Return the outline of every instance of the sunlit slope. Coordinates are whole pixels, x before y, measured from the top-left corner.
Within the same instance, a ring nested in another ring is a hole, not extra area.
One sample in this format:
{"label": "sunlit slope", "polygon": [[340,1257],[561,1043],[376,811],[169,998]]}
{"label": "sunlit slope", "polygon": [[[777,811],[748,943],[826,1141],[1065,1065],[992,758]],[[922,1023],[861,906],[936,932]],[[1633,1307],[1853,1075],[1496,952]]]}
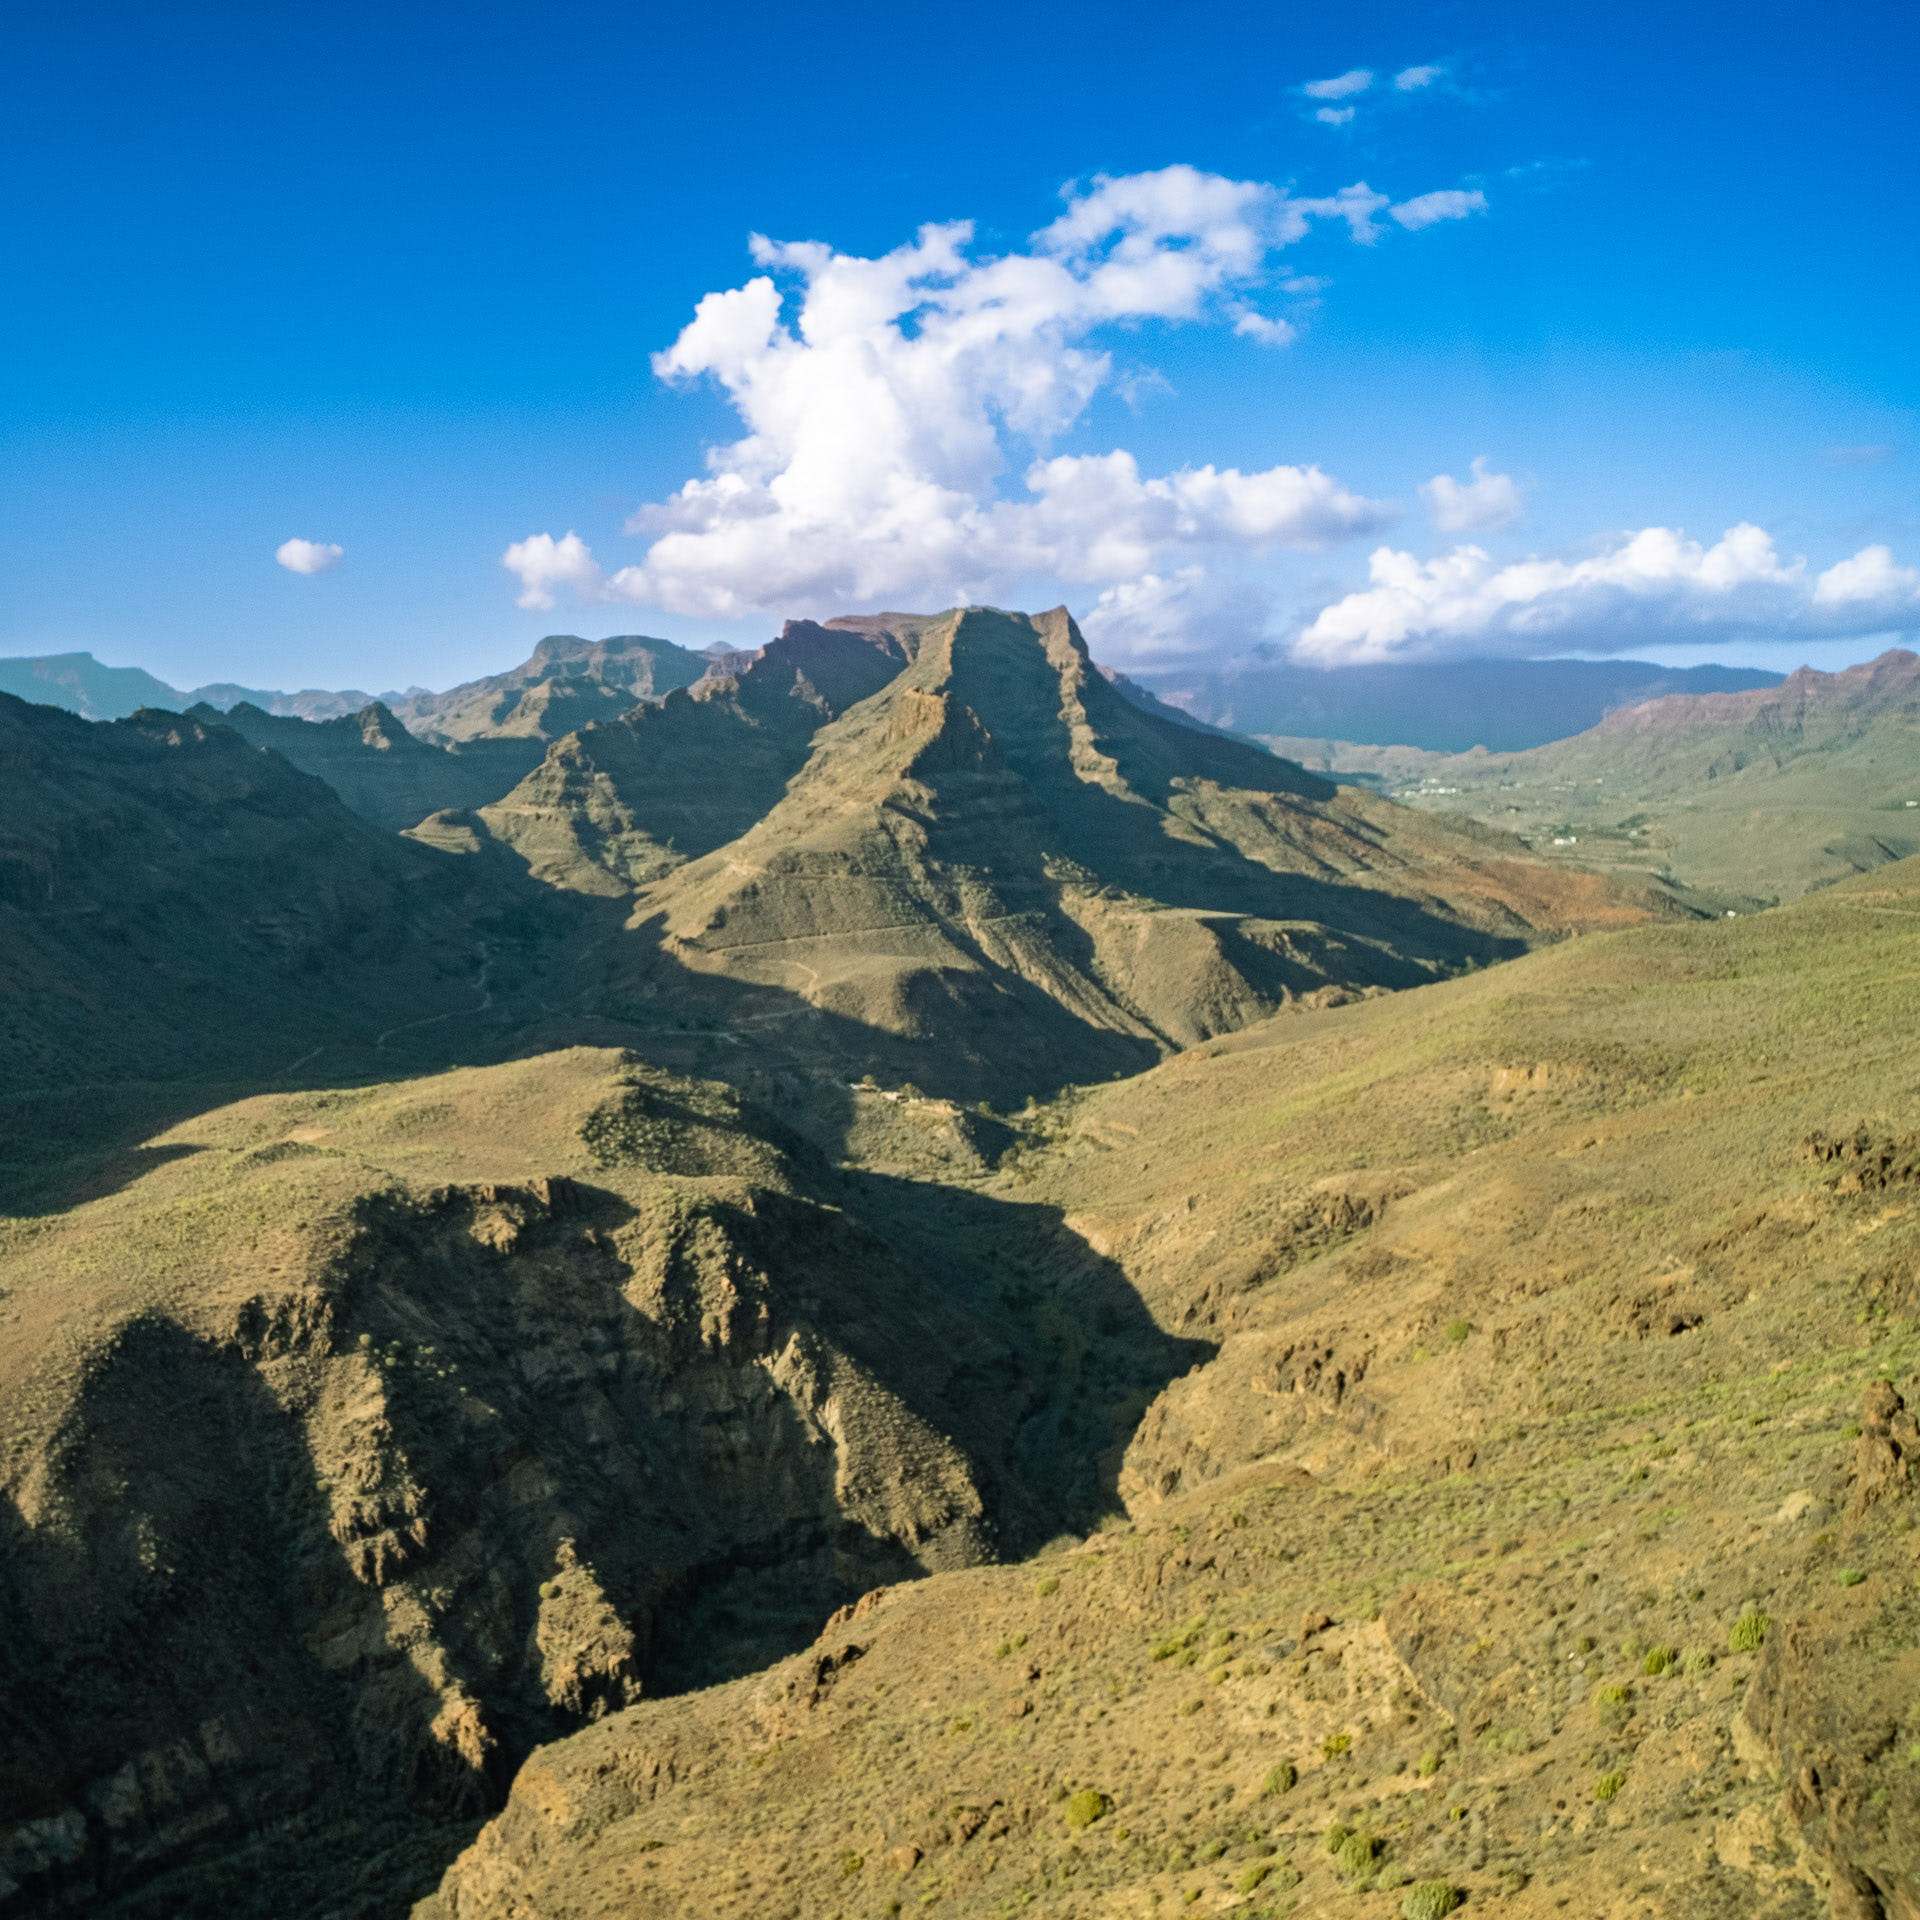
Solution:
{"label": "sunlit slope", "polygon": [[630,1710],[533,1758],[499,1818],[420,1912],[434,1920],[546,1920],[589,1913],[842,1916],[930,1904],[954,1914],[1397,1913],[1412,1884],[1431,1880],[1514,1917],[1898,1915],[1920,1868],[1920,1542],[1912,1474],[1920,1349],[1920,1108],[1909,1037],[1920,1015],[1920,862],[1902,863],[1764,917],[1580,939],[1470,979],[1264,1025],[1052,1110],[1050,1132],[1006,1168],[1007,1190],[1048,1204],[1124,1273],[1165,1329],[1221,1344],[1151,1404],[1114,1468],[1117,1517],[1080,1552],[948,1575],[878,1598],[762,1679]]}
{"label": "sunlit slope", "polygon": [[1920,657],[1896,650],[1835,675],[1803,668],[1778,687],[1740,693],[1672,696],[1621,709],[1584,734],[1522,753],[1442,755],[1323,742],[1275,741],[1276,750],[1300,752],[1313,763],[1379,779],[1395,796],[1421,807],[1464,813],[1526,836],[1540,854],[1627,877],[1669,876],[1710,904],[1743,908],[1784,899],[1920,851]]}
{"label": "sunlit slope", "polygon": [[773,993],[765,1013],[799,1002],[855,1030],[921,1048],[919,1077],[934,1085],[1001,1091],[1009,1062],[1028,1062],[1034,1086],[1096,1076],[1250,1022],[1289,1002],[1418,984],[1583,925],[1631,923],[1665,907],[1658,897],[1533,863],[1514,841],[1459,832],[1226,738],[1161,720],[1130,703],[1093,670],[1071,618],[968,609],[920,626],[910,663],[814,735],[810,756],[763,818],[641,893],[634,919],[682,968]]}
{"label": "sunlit slope", "polygon": [[479,817],[486,832],[524,858],[536,876],[558,887],[618,896],[745,832],[780,799],[787,782],[804,766],[818,728],[885,684],[906,657],[889,635],[874,639],[791,621],[778,639],[755,652],[733,656],[696,683],[558,741],[548,751],[545,763]]}

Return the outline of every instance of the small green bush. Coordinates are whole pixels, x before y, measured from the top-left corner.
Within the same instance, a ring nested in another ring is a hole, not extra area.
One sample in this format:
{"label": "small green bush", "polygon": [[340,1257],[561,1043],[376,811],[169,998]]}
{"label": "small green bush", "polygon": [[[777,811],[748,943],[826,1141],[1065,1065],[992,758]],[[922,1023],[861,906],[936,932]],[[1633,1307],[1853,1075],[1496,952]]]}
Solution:
{"label": "small green bush", "polygon": [[1742,1613],[1729,1630],[1728,1642],[1730,1650],[1736,1654],[1756,1651],[1764,1644],[1771,1624],[1769,1617],[1758,1609],[1750,1607]]}
{"label": "small green bush", "polygon": [[1655,1646],[1647,1651],[1642,1662],[1642,1672],[1651,1677],[1665,1675],[1677,1662],[1677,1650],[1664,1646]]}
{"label": "small green bush", "polygon": [[1323,1741],[1321,1748],[1323,1759],[1331,1761],[1349,1754],[1352,1748],[1353,1740],[1351,1734],[1345,1731],[1328,1735]]}
{"label": "small green bush", "polygon": [[1841,1569],[1836,1576],[1837,1583],[1845,1589],[1861,1585],[1867,1577],[1864,1571],[1857,1569]]}
{"label": "small green bush", "polygon": [[1415,1882],[1405,1895],[1401,1910],[1404,1920],[1439,1920],[1455,1911],[1460,1905],[1460,1895],[1448,1881],[1436,1879]]}
{"label": "small green bush", "polygon": [[1089,1827],[1110,1812],[1113,1804],[1107,1795],[1097,1789],[1083,1788],[1069,1797],[1065,1809],[1065,1817],[1069,1826],[1079,1830]]}
{"label": "small green bush", "polygon": [[1602,1775],[1596,1783],[1594,1791],[1597,1799],[1604,1803],[1611,1802],[1618,1794],[1625,1784],[1626,1776],[1623,1770],[1615,1769]]}
{"label": "small green bush", "polygon": [[1270,1862],[1258,1862],[1248,1867],[1239,1877],[1237,1884],[1238,1891],[1244,1894],[1250,1894],[1257,1890],[1267,1878],[1272,1870]]}
{"label": "small green bush", "polygon": [[1262,1785],[1262,1793],[1266,1796],[1279,1796],[1291,1791],[1298,1783],[1298,1772],[1294,1763],[1283,1761],[1272,1767],[1266,1775]]}
{"label": "small green bush", "polygon": [[1047,1598],[1059,1592],[1060,1583],[1057,1578],[1049,1576],[1038,1583],[1035,1588],[1035,1595],[1040,1598]]}
{"label": "small green bush", "polygon": [[1347,1836],[1335,1856],[1335,1864],[1351,1881],[1369,1880],[1374,1873],[1383,1844],[1373,1836],[1356,1831]]}
{"label": "small green bush", "polygon": [[1444,1331],[1448,1343],[1456,1345],[1463,1343],[1472,1333],[1473,1327],[1471,1322],[1462,1317],[1449,1322]]}
{"label": "small green bush", "polygon": [[1215,1838],[1206,1843],[1202,1848],[1199,1856],[1202,1862],[1210,1863],[1221,1858],[1227,1850],[1229,1844],[1225,1839]]}
{"label": "small green bush", "polygon": [[865,1864],[864,1856],[856,1851],[848,1850],[842,1853],[840,1860],[840,1870],[843,1877],[853,1878],[863,1871]]}
{"label": "small green bush", "polygon": [[1205,1702],[1196,1696],[1180,1701],[1177,1711],[1181,1717],[1189,1717],[1200,1712]]}
{"label": "small green bush", "polygon": [[1714,1657],[1710,1651],[1696,1648],[1687,1651],[1682,1661],[1683,1671],[1690,1675],[1699,1675],[1710,1671],[1714,1663]]}
{"label": "small green bush", "polygon": [[1343,1823],[1336,1822],[1327,1829],[1323,1839],[1323,1846],[1328,1854],[1337,1856],[1348,1839],[1353,1835],[1354,1829]]}

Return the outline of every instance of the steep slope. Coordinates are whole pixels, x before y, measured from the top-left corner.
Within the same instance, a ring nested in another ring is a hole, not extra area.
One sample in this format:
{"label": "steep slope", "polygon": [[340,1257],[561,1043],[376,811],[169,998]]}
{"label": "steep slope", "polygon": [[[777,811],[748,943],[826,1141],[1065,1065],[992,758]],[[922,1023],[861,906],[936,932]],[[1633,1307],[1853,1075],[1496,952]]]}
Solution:
{"label": "steep slope", "polygon": [[1428,755],[1402,748],[1364,749],[1337,742],[1274,741],[1320,766],[1370,777],[1408,803],[1463,812],[1526,835],[1539,851],[1636,878],[1659,873],[1738,908],[1771,903],[1920,851],[1920,656],[1895,650],[1834,675],[1803,667],[1779,686],[1747,692],[1665,697],[1620,709],[1578,737],[1516,754]]}
{"label": "steep slope", "polygon": [[[1285,1002],[1417,984],[1579,926],[1630,923],[1664,904],[1529,861],[1516,843],[1451,830],[1358,790],[1342,789],[1234,739],[1162,720],[1125,699],[1096,672],[1065,609],[1037,618],[972,608],[920,623],[910,659],[883,687],[816,733],[807,763],[750,829],[641,891],[634,922],[660,949],[634,990],[670,993],[683,970],[750,989],[723,1004],[735,1027],[784,1022],[784,1038],[847,1059],[863,1052],[946,1092],[1002,1096],[1106,1074],[1258,1019]],[[807,1006],[823,1017],[810,1029],[795,1022]]]}
{"label": "steep slope", "polygon": [[598,642],[560,634],[542,639],[527,662],[507,672],[465,683],[447,691],[388,698],[394,713],[412,732],[441,745],[493,738],[554,740],[592,721],[615,718],[643,700],[657,697],[700,678],[709,664],[707,658],[668,641],[640,636],[615,636]]}
{"label": "steep slope", "polygon": [[[221,726],[159,712],[103,724],[0,696],[0,1039],[9,1097],[27,1089],[72,1090],[87,1082],[273,1074],[322,1044],[369,1048],[380,1034],[475,1005],[475,972],[493,950],[496,988],[508,985],[517,951],[563,913],[563,904],[491,862],[451,860],[379,831],[347,808],[329,787]],[[9,1111],[7,1164],[36,1151],[32,1122]]]}
{"label": "steep slope", "polygon": [[788,781],[805,764],[817,728],[884,685],[906,659],[899,642],[885,634],[871,638],[804,622],[788,622],[780,637],[759,650],[722,656],[698,682],[554,743],[541,767],[481,815],[485,830],[524,858],[536,875],[556,886],[618,895],[742,834],[778,801]]}
{"label": "steep slope", "polygon": [[500,1816],[418,1911],[419,1920],[569,1920],[590,1914],[803,1920],[915,1910],[1096,1916],[1445,1913],[1456,1900],[1525,1920],[1579,1913],[1659,1920],[1898,1920],[1920,1881],[1920,1287],[1920,1136],[1908,1038],[1920,1013],[1910,928],[1920,908],[1920,861],[1904,862],[1771,915],[1582,939],[1477,976],[1258,1027],[1059,1105],[999,1190],[1039,1198],[1124,1273],[1163,1328],[1220,1344],[1149,1407],[1119,1463],[1108,1525],[1021,1568],[978,1567],[875,1593],[766,1675],[628,1709],[531,1757]]}
{"label": "steep slope", "polygon": [[449,749],[411,734],[385,705],[375,702],[352,714],[318,722],[270,714],[243,700],[222,714],[209,704],[189,708],[189,716],[206,724],[228,726],[255,746],[273,749],[297,769],[326,781],[360,817],[391,832],[412,827],[436,811],[482,807],[509,791],[544,756],[542,742],[532,738],[476,738]]}
{"label": "steep slope", "polygon": [[[9,1914],[388,1915],[431,1882],[531,1746],[652,1693],[775,1660],[871,1585],[1023,1551],[1099,1512],[1098,1458],[1134,1410],[1203,1348],[1163,1336],[1046,1210],[954,1195],[903,1208],[884,1185],[836,1177],[719,1089],[671,1079],[607,1051],[580,1050],[402,1084],[248,1099],[160,1134],[139,1177],[55,1220],[0,1221],[0,1890]],[[1050,1264],[1043,1288],[1010,1290],[994,1260]],[[1075,1388],[1119,1403],[1092,1418]],[[1099,1333],[1101,1362],[1065,1361]]]}
{"label": "steep slope", "polygon": [[1614,708],[1674,694],[1716,694],[1777,685],[1778,673],[1717,665],[1675,670],[1644,661],[1470,659],[1430,662],[1391,662],[1331,669],[1296,666],[1281,660],[1248,659],[1221,667],[1206,664],[1142,671],[1150,690],[1206,721],[1262,737],[1325,738],[1453,753],[1481,746],[1496,752],[1514,752],[1569,736],[1596,725]]}

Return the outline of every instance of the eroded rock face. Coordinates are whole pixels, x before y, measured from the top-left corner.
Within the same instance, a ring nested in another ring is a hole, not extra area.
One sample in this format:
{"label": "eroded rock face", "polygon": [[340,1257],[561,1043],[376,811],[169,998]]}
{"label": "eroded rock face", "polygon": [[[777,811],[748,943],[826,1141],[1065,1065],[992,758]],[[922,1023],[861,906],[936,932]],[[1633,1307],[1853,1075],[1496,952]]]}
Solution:
{"label": "eroded rock face", "polygon": [[[20,1913],[101,1912],[177,1880],[196,1900],[237,1874],[232,1912],[388,1912],[449,1858],[534,1746],[664,1691],[765,1664],[808,1640],[831,1609],[889,1582],[993,1558],[1005,1528],[1045,1537],[1045,1457],[1024,1461],[1022,1423],[1048,1401],[1044,1362],[1021,1348],[1015,1323],[971,1310],[843,1207],[814,1198],[778,1149],[684,1112],[666,1141],[681,1172],[658,1173],[631,1077],[598,1088],[568,1173],[412,1188],[347,1171],[328,1206],[287,1200],[285,1181],[333,1173],[340,1152],[314,1138],[235,1153],[193,1201],[213,1225],[186,1261],[195,1292],[71,1320],[15,1402],[46,1417],[13,1439],[0,1518],[0,1892]],[[252,1221],[305,1212],[301,1233],[255,1253]],[[260,1835],[285,1825],[270,1873],[239,1870]],[[397,1846],[361,1907],[360,1864]]]}

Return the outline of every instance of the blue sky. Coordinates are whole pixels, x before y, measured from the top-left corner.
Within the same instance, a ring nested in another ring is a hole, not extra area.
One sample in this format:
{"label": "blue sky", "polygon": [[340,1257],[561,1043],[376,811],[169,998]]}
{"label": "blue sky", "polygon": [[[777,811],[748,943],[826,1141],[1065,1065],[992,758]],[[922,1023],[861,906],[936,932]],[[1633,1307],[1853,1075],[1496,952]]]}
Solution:
{"label": "blue sky", "polygon": [[[0,88],[10,294],[0,310],[0,652],[85,648],[184,683],[439,685],[516,660],[546,630],[758,640],[786,614],[984,597],[1018,605],[1067,598],[1108,656],[1135,664],[1269,643],[1318,660],[1566,650],[1837,665],[1920,628],[1915,353],[1916,14],[1908,8],[1134,6],[905,8],[105,7],[81,3],[18,18]],[[678,381],[654,373],[703,300],[760,277],[785,298],[766,327],[683,340]],[[1022,333],[948,352],[1029,266],[1053,303]],[[813,325],[906,275],[909,293],[816,351],[792,333],[810,299]],[[960,222],[939,260],[885,264],[928,223]],[[1141,298],[1111,292],[1130,247],[1166,282]],[[751,233],[842,256],[749,258]],[[1363,182],[1380,200],[1357,224],[1335,196]],[[305,574],[274,561],[290,539],[316,543]]]}

